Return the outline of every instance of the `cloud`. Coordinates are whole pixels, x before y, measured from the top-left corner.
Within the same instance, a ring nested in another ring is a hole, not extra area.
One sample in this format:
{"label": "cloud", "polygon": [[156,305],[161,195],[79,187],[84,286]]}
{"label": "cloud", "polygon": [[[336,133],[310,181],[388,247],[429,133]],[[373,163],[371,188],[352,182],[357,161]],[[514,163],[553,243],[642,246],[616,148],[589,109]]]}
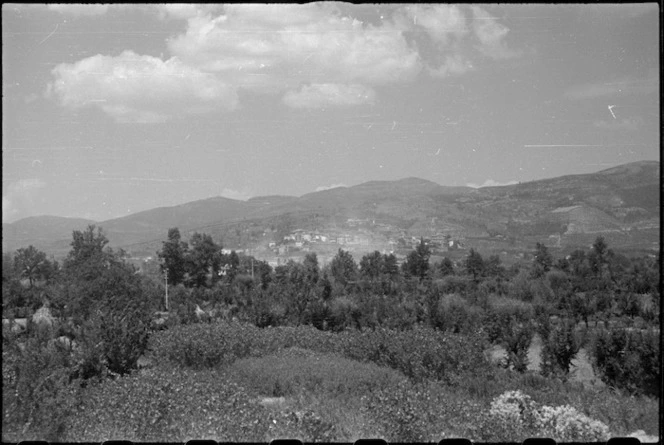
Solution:
{"label": "cloud", "polygon": [[221,193],[220,196],[230,199],[246,201],[252,197],[252,195],[247,188],[240,191],[227,188],[224,188]]}
{"label": "cloud", "polygon": [[59,13],[74,16],[93,16],[106,14],[109,8],[109,4],[50,4],[47,6],[49,10],[59,12]]}
{"label": "cloud", "polygon": [[650,73],[645,77],[641,78],[631,77],[627,77],[610,81],[591,83],[571,87],[563,94],[567,99],[578,100],[632,95],[636,94],[643,95],[658,93],[659,89],[659,77],[654,73]]}
{"label": "cloud", "polygon": [[[361,21],[348,15],[353,11],[330,1],[304,4],[261,4],[196,5],[186,4],[147,5],[135,8],[157,15],[162,19],[186,21],[186,29],[166,40],[170,55],[168,59],[136,54],[129,49],[118,56],[97,55],[69,64],[59,64],[52,72],[54,78],[47,91],[67,108],[97,107],[120,122],[161,122],[181,116],[220,110],[235,110],[240,91],[282,96],[284,104],[294,107],[354,106],[374,101],[378,87],[391,84],[413,82],[423,71],[436,78],[462,74],[473,69],[473,61],[478,52],[495,59],[515,57],[520,53],[507,47],[504,39],[509,29],[477,7],[468,8],[452,5],[414,5],[397,7],[391,16],[376,24]],[[473,15],[471,28],[469,24],[471,10]],[[72,13],[77,9],[60,9]]]}
{"label": "cloud", "polygon": [[504,40],[510,30],[507,27],[499,23],[496,18],[491,16],[481,8],[477,6],[472,6],[473,18],[473,31],[480,44],[475,47],[484,55],[493,59],[508,59],[522,56],[522,51],[512,49],[508,47]]}
{"label": "cloud", "polygon": [[186,20],[195,17],[212,13],[221,9],[221,5],[211,4],[203,4],[170,3],[166,4],[158,4],[148,6],[156,8],[158,16],[163,20],[172,19]]}
{"label": "cloud", "polygon": [[217,73],[242,88],[262,92],[290,90],[301,83],[361,83],[376,85],[413,80],[421,69],[419,54],[407,44],[400,29],[388,23],[378,26],[369,25],[348,17],[342,17],[335,5],[326,3],[312,3],[304,5],[271,4],[267,5],[225,5],[224,15],[196,17],[189,20],[187,32],[168,41],[169,49],[184,62],[207,72]]}
{"label": "cloud", "polygon": [[234,109],[238,102],[237,93],[233,88],[214,76],[183,64],[175,57],[166,61],[150,56],[142,56],[130,51],[125,51],[116,57],[96,55],[72,64],[59,64],[52,70],[55,80],[48,85],[47,94],[57,97],[64,107],[78,108],[92,105],[100,108],[120,122],[162,122],[177,115],[206,112],[216,109]]}
{"label": "cloud", "polygon": [[334,184],[327,186],[320,186],[315,189],[315,192],[318,192],[322,191],[329,190],[342,187],[346,189],[347,185],[342,183],[336,183],[338,184]]}
{"label": "cloud", "polygon": [[465,73],[474,69],[472,62],[459,54],[447,56],[443,64],[436,68],[427,67],[429,74],[433,77],[446,77],[450,75],[460,75]]}
{"label": "cloud", "polygon": [[616,130],[620,130],[635,131],[641,128],[645,121],[640,117],[631,117],[627,118],[610,120],[602,120],[596,121],[592,124],[596,127],[601,129]]}
{"label": "cloud", "polygon": [[329,105],[344,106],[350,106],[359,105],[365,103],[372,103],[375,98],[375,92],[371,89],[362,85],[324,84],[304,85],[299,91],[290,91],[285,94],[283,98],[284,103],[293,108],[321,108]]}
{"label": "cloud", "polygon": [[47,185],[43,180],[36,178],[30,178],[11,183],[5,191],[3,188],[2,207],[2,218],[3,222],[8,222],[14,219],[18,216],[28,211],[33,207],[32,203],[37,190],[43,188]]}
{"label": "cloud", "polygon": [[459,6],[442,4],[440,5],[411,5],[405,7],[405,12],[408,18],[412,20],[414,26],[423,28],[436,43],[445,47],[449,45],[455,40],[459,40],[466,36],[470,31],[468,27],[466,18]]}
{"label": "cloud", "polygon": [[485,182],[480,185],[478,185],[474,183],[467,183],[466,185],[469,187],[473,188],[494,187],[504,186],[516,184],[519,182],[517,181],[498,182],[492,179],[487,179]]}

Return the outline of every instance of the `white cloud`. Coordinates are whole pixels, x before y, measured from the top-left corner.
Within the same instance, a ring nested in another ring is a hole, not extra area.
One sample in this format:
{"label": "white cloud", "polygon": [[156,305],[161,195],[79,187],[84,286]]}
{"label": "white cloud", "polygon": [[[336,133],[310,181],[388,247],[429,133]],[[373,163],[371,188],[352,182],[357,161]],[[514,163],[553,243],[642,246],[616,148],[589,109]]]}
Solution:
{"label": "white cloud", "polygon": [[211,4],[202,4],[168,3],[166,4],[160,4],[150,5],[150,7],[156,8],[158,14],[161,19],[173,19],[186,20],[201,15],[205,15],[221,9],[221,5]]}
{"label": "white cloud", "polygon": [[446,47],[454,40],[459,40],[469,33],[465,16],[459,6],[453,5],[439,4],[441,5],[411,5],[405,7],[405,11],[408,17],[413,22],[413,26],[424,28],[430,37],[438,44]]}
{"label": "white cloud", "polygon": [[320,186],[315,189],[315,192],[329,190],[342,187],[346,189],[347,185],[342,183],[336,183],[338,184],[334,184],[327,186]]}
{"label": "white cloud", "polygon": [[447,56],[442,65],[437,68],[428,67],[429,74],[433,77],[446,77],[450,75],[460,75],[465,73],[474,69],[472,62],[459,54],[454,54],[456,55]]}
{"label": "white cloud", "polygon": [[498,182],[492,179],[487,179],[485,182],[480,185],[473,183],[467,183],[466,185],[469,187],[475,188],[492,187],[504,186],[516,184],[519,182],[517,181]]}
{"label": "white cloud", "polygon": [[253,197],[249,190],[245,189],[239,190],[240,191],[227,188],[224,188],[221,193],[221,196],[226,198],[245,201]]}
{"label": "white cloud", "polygon": [[371,89],[361,85],[320,84],[304,85],[299,91],[290,91],[286,93],[283,99],[284,103],[294,108],[318,108],[330,105],[343,106],[353,106],[373,102],[375,98],[375,92]]}
{"label": "white cloud", "polygon": [[237,106],[238,98],[235,90],[214,76],[183,64],[175,57],[166,61],[150,56],[140,56],[131,51],[125,51],[116,57],[98,55],[87,58],[73,64],[60,64],[52,70],[55,80],[48,85],[48,94],[55,95],[63,106],[75,108],[93,105],[100,108],[120,122],[160,122],[185,113],[198,113],[218,109],[232,109]]}
{"label": "white cloud", "polygon": [[[186,20],[186,30],[166,40],[171,57],[167,60],[127,51],[116,57],[98,55],[70,64],[60,64],[53,71],[54,79],[48,89],[66,107],[96,106],[120,122],[161,122],[179,116],[217,110],[234,110],[238,104],[238,91],[244,90],[256,93],[282,95],[284,103],[296,107],[348,106],[374,101],[376,87],[414,81],[424,68],[433,77],[460,75],[472,69],[474,56],[471,39],[479,40],[478,50],[493,58],[512,58],[518,54],[506,46],[504,39],[508,29],[481,9],[446,5],[420,6],[398,6],[391,17],[374,26],[343,14],[338,4],[329,2],[302,4],[261,4],[200,5],[186,4],[146,5],[136,8],[156,14],[163,19]],[[473,10],[472,31],[469,25],[469,12]],[[416,41],[405,38],[408,33],[417,35]],[[422,39],[426,40],[427,51],[421,50]]]}
{"label": "white cloud", "polygon": [[75,16],[93,16],[106,14],[109,8],[109,4],[50,4],[47,6],[49,10],[58,12],[63,14]]}
{"label": "white cloud", "polygon": [[3,222],[9,222],[32,208],[32,204],[36,191],[48,185],[43,180],[36,178],[29,178],[12,183],[3,191],[2,204],[2,218]]}
{"label": "white cloud", "polygon": [[301,83],[362,83],[377,85],[414,79],[421,69],[418,52],[407,44],[401,30],[388,23],[378,26],[367,25],[357,20],[341,16],[336,5],[325,3],[312,3],[304,5],[273,4],[269,5],[225,5],[225,14],[214,18],[209,16],[190,18],[187,32],[168,41],[171,52],[186,63],[205,71],[217,73],[242,88],[261,91],[280,91],[293,88]]}
{"label": "white cloud", "polygon": [[473,16],[473,29],[476,37],[481,43],[475,47],[486,56],[495,59],[506,59],[518,57],[522,55],[522,51],[520,51],[509,48],[504,40],[510,30],[507,27],[499,23],[496,18],[491,16],[484,10],[477,6],[472,6]]}

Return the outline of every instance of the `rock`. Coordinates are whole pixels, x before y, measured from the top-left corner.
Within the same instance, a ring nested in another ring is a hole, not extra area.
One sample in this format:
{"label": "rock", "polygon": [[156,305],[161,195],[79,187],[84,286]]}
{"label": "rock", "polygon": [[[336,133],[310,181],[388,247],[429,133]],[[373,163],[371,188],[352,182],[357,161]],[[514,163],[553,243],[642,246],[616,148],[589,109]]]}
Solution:
{"label": "rock", "polygon": [[265,407],[276,407],[281,405],[285,403],[286,401],[284,397],[265,397],[261,399],[260,398],[259,404],[260,404]]}
{"label": "rock", "polygon": [[38,325],[52,327],[56,319],[52,315],[50,309],[47,307],[42,307],[36,311],[32,318],[32,322]]}

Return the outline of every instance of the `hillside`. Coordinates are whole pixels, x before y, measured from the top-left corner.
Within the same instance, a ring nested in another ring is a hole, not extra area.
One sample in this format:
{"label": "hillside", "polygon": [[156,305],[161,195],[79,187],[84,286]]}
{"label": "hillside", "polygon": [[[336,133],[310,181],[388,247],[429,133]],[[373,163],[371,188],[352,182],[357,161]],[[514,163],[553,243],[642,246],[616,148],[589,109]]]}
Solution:
{"label": "hillside", "polygon": [[[240,201],[220,197],[196,201],[176,206],[158,208],[98,223],[105,231],[112,247],[121,247],[136,255],[151,255],[160,247],[169,227],[178,227],[185,237],[194,231],[210,233],[225,245],[235,248],[257,247],[270,241],[278,242],[295,229],[335,233],[361,233],[383,246],[398,237],[447,235],[463,241],[467,246],[503,250],[527,249],[537,241],[547,242],[554,247],[571,248],[600,234],[610,235],[614,246],[629,249],[650,249],[659,245],[660,210],[660,163],[653,161],[643,161],[619,166],[592,174],[572,175],[506,186],[475,189],[464,187],[447,187],[417,178],[409,178],[393,181],[373,181],[350,187],[342,187],[306,194],[300,197],[269,196]],[[3,225],[3,252],[31,244],[56,256],[67,252],[72,230],[83,228],[92,221],[50,217],[34,217]]]}

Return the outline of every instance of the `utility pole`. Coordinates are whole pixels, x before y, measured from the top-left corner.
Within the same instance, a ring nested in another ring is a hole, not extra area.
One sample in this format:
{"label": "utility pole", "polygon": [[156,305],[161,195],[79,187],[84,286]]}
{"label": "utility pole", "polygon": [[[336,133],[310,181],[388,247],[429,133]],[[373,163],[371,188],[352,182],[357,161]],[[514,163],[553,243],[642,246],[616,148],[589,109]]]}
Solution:
{"label": "utility pole", "polygon": [[251,260],[252,268],[252,281],[254,278],[254,261],[253,256]]}

